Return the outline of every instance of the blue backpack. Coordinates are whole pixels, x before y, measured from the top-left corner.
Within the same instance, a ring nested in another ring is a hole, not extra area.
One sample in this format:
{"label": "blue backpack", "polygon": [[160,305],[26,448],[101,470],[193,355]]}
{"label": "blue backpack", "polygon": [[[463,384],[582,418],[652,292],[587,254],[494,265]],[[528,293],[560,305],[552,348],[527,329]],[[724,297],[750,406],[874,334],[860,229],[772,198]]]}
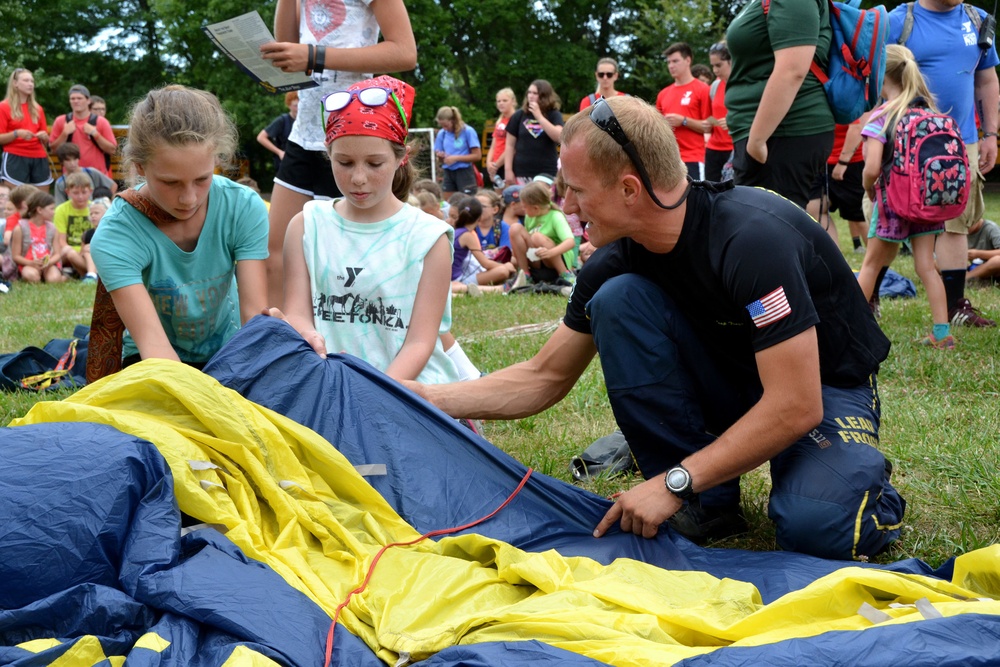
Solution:
{"label": "blue backpack", "polygon": [[[847,0],[840,2],[828,0],[830,7],[830,19],[833,36],[831,41],[828,66],[825,72],[813,60],[810,70],[823,86],[831,107],[835,122],[839,124],[850,124],[875,107],[880,95],[884,77],[886,52],[889,29],[889,18],[885,7],[880,5],[870,9],[860,9],[860,0]],[[771,0],[762,0],[762,7],[766,18]]]}

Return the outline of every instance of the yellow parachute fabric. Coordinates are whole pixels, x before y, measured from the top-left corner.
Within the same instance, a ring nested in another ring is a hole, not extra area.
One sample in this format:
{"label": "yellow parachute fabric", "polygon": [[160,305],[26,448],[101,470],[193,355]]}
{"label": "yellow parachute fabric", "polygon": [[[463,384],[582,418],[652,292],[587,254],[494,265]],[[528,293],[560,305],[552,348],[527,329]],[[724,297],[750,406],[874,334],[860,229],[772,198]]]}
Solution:
{"label": "yellow parachute fabric", "polygon": [[[367,587],[342,613],[340,621],[390,664],[404,651],[417,661],[453,644],[536,639],[613,665],[638,667],[671,663],[727,645],[758,645],[837,630],[864,630],[873,624],[857,613],[864,602],[892,617],[886,623],[919,622],[923,617],[913,604],[924,597],[944,616],[971,613],[1000,614],[1000,581],[995,571],[1000,545],[963,555],[955,565],[955,582],[849,566],[765,606],[753,585],[696,572],[667,570],[623,558],[606,567],[584,557],[565,558],[554,552],[530,553],[481,535],[463,535],[387,550]],[[63,421],[104,423],[154,443],[172,469],[180,510],[197,519],[217,526],[250,557],[265,563],[331,614],[364,579],[374,556],[383,545],[419,537],[336,450],[312,430],[248,401],[202,373],[175,362],[149,360],[92,385],[61,402],[40,403],[14,425]]]}

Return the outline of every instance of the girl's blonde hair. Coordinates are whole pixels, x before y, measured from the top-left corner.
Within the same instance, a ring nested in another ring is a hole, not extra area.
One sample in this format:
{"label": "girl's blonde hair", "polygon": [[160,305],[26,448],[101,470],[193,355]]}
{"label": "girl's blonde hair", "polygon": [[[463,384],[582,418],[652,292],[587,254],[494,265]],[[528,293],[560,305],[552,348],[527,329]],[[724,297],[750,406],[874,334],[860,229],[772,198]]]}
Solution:
{"label": "girl's blonde hair", "polygon": [[100,197],[91,201],[90,204],[91,210],[96,206],[102,207],[106,211],[110,208],[111,204],[111,200],[106,197]]}
{"label": "girl's blonde hair", "polygon": [[932,111],[937,112],[933,96],[928,87],[912,52],[904,46],[896,44],[887,45],[885,78],[901,88],[898,96],[885,104],[884,110],[885,124],[882,130],[883,134],[893,131],[897,123],[918,98],[921,98]]}
{"label": "girl's blonde hair", "polygon": [[547,206],[553,208],[558,208],[553,201],[551,196],[552,192],[552,187],[545,183],[538,181],[532,181],[524,186],[520,192],[520,201],[526,205],[537,206]]}
{"label": "girl's blonde hair", "polygon": [[55,203],[54,197],[46,192],[39,190],[30,196],[27,200],[26,218],[30,218],[34,216],[38,210]]}
{"label": "girl's blonde hair", "polygon": [[[179,85],[169,85],[150,92],[131,109],[129,132],[122,153],[126,169],[136,164],[143,165],[149,162],[156,150],[162,145],[175,147],[210,143],[220,166],[226,167],[230,165],[237,146],[237,134],[236,127],[215,96],[208,92]],[[129,169],[129,180],[132,185],[138,179],[133,169]]]}
{"label": "girl's blonde hair", "polygon": [[458,108],[451,106],[443,106],[438,109],[436,116],[436,120],[451,120],[453,124],[452,131],[455,137],[458,137],[465,127],[465,124]]}
{"label": "girl's blonde hair", "polygon": [[497,209],[498,213],[502,213],[504,209],[503,202],[503,198],[493,190],[483,188],[485,189],[480,189],[474,194],[477,198],[482,197],[487,199],[490,203],[489,205]]}
{"label": "girl's blonde hair", "polygon": [[517,98],[515,93],[512,88],[506,87],[497,91],[496,95],[498,96],[502,95],[509,98],[511,100],[512,108],[516,109],[517,105]]}
{"label": "girl's blonde hair", "polygon": [[[32,72],[24,68],[15,68],[10,75],[7,86],[5,101],[7,101],[10,107],[12,119],[17,120],[21,120],[23,116],[21,105],[20,95],[16,93],[14,85],[17,78],[21,75],[26,73],[33,76]],[[32,121],[37,123],[39,119],[41,107],[36,101],[32,92],[25,101],[27,104]]]}

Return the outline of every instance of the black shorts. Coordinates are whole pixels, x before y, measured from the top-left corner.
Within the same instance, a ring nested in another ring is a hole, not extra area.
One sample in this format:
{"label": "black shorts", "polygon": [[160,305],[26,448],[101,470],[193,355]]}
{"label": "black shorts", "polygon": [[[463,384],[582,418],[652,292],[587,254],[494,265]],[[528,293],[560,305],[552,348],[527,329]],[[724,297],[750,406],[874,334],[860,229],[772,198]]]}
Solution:
{"label": "black shorts", "polygon": [[31,158],[14,155],[4,152],[2,160],[2,166],[0,166],[0,178],[15,185],[22,185],[47,186],[53,182],[50,166],[48,158]]}
{"label": "black shorts", "polygon": [[469,195],[474,195],[478,189],[478,185],[474,172],[475,166],[455,170],[443,169],[443,178],[441,187],[443,192],[462,192]]}
{"label": "black shorts", "polygon": [[342,195],[335,183],[329,158],[325,151],[308,151],[290,140],[286,145],[284,158],[282,160],[274,182],[300,194],[319,199],[331,199]]}
{"label": "black shorts", "polygon": [[826,164],[826,169],[817,176],[810,193],[810,200],[818,200],[826,192],[828,199],[828,211],[833,212],[839,211],[842,218],[850,222],[863,222],[866,218],[862,209],[862,202],[864,197],[863,178],[864,162],[854,162],[847,166],[842,180],[833,180],[832,173],[836,165]]}
{"label": "black shorts", "polygon": [[822,171],[833,146],[833,130],[813,135],[790,137],[772,137],[767,141],[768,159],[766,164],[762,164],[753,159],[746,151],[747,139],[734,141],[734,180],[737,185],[760,186],[771,190],[805,208],[808,202],[811,187],[817,175]]}

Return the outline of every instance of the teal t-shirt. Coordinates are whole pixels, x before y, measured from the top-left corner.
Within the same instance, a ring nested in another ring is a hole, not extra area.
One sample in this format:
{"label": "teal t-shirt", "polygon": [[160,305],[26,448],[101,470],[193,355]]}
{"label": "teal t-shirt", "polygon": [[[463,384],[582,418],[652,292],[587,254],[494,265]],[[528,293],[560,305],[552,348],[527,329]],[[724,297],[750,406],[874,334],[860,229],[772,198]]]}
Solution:
{"label": "teal t-shirt", "polygon": [[[147,218],[123,200],[116,198],[103,218],[92,239],[91,252],[101,278],[109,292],[139,283],[146,287],[168,339],[182,361],[200,363],[207,361],[241,326],[235,275],[236,261],[263,260],[268,256],[268,216],[263,200],[253,191],[222,176],[215,176],[210,189],[206,219],[195,249],[190,252],[182,250]],[[131,337],[126,333],[122,355],[127,356],[138,352]]]}
{"label": "teal t-shirt", "polygon": [[[797,46],[816,45],[816,53],[814,59],[823,71],[827,68],[832,34],[827,0],[771,0],[768,15],[764,16],[761,0],[749,0],[727,29],[727,44],[732,57],[732,70],[727,83],[725,100],[729,132],[734,142],[747,138],[762,95],[775,64],[774,51]],[[834,120],[826,95],[819,81],[810,71],[806,76],[789,110],[774,132],[772,136],[796,137],[823,133],[834,129]]]}
{"label": "teal t-shirt", "polygon": [[[525,217],[524,224],[529,233],[539,232],[550,239],[557,245],[568,239],[573,237],[572,231],[566,218],[562,211],[553,207],[544,215],[537,217]],[[575,265],[575,247],[562,254],[567,268],[572,269]]]}

